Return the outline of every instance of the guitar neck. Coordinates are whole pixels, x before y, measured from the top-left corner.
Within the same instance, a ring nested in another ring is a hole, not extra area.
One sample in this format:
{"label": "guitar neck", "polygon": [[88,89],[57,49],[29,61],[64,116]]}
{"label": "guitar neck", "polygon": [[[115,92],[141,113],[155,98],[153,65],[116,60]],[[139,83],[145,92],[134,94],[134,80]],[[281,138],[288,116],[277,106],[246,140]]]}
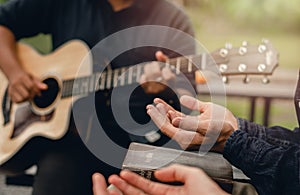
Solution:
{"label": "guitar neck", "polygon": [[[278,66],[278,52],[272,46],[269,41],[264,40],[259,46],[250,46],[245,42],[241,47],[233,48],[228,46],[217,50],[208,54],[204,53],[200,55],[186,56],[170,59],[163,63],[161,63],[161,67],[167,66],[177,75],[181,73],[188,74],[194,74],[195,71],[202,70],[209,70],[222,75],[224,83],[226,82],[228,76],[235,75],[244,75],[245,77],[244,81],[248,83],[248,75],[263,75],[262,83],[268,83],[267,75],[271,75],[276,67]],[[73,95],[85,95],[99,90],[110,89],[114,87],[128,85],[139,82],[141,75],[143,75],[144,67],[148,62],[128,67],[112,69],[108,69],[102,72],[95,73],[90,76],[67,80],[63,81],[62,93],[62,97],[69,97]]]}
{"label": "guitar neck", "polygon": [[[99,90],[110,89],[114,87],[130,85],[139,82],[141,76],[144,72],[144,66],[149,62],[127,67],[112,69],[108,69],[102,72],[97,72],[89,76],[72,79],[63,81],[62,93],[62,97],[67,97],[79,95],[85,95]],[[166,66],[170,68],[174,73],[178,74],[182,73],[187,74],[193,74],[197,70],[203,70],[212,62],[206,58],[207,54],[200,54],[202,55],[186,56],[175,58],[170,59],[160,65],[161,67]],[[195,67],[196,62],[199,67]]]}

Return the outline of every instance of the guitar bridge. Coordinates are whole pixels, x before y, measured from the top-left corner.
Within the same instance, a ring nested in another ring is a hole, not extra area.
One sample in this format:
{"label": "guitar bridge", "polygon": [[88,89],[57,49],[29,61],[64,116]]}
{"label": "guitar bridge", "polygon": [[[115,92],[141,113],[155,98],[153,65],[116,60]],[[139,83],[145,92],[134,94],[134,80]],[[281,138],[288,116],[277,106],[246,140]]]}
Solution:
{"label": "guitar bridge", "polygon": [[4,124],[2,125],[6,125],[10,120],[10,115],[12,102],[8,94],[8,89],[6,89],[3,99],[2,105],[2,109],[4,120]]}

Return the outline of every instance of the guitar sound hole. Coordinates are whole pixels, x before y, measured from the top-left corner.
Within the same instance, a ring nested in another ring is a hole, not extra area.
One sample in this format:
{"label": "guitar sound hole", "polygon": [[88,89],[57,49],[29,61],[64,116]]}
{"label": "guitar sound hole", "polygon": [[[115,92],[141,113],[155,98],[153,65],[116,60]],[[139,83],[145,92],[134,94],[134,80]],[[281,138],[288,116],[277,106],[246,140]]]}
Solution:
{"label": "guitar sound hole", "polygon": [[42,108],[46,108],[52,104],[55,100],[58,94],[60,89],[59,86],[58,82],[53,78],[49,78],[45,80],[44,79],[43,83],[47,84],[48,88],[47,90],[41,91],[41,96],[35,96],[33,100],[34,103],[37,107]]}

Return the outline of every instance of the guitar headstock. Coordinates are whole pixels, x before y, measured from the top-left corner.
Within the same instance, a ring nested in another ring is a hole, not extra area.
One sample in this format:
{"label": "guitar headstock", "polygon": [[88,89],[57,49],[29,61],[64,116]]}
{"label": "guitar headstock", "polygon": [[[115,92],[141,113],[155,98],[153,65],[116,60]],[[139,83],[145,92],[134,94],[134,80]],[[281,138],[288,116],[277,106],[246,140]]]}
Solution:
{"label": "guitar headstock", "polygon": [[231,44],[227,43],[224,48],[219,49],[211,53],[212,57],[218,66],[219,70],[223,77],[223,81],[226,82],[228,81],[228,76],[237,75],[245,75],[244,82],[248,83],[250,80],[248,76],[251,75],[263,75],[262,83],[269,83],[267,76],[272,74],[275,69],[278,65],[278,56],[279,56],[277,51],[267,39],[263,39],[261,44],[257,45],[249,45],[245,40],[240,47],[233,48]]}

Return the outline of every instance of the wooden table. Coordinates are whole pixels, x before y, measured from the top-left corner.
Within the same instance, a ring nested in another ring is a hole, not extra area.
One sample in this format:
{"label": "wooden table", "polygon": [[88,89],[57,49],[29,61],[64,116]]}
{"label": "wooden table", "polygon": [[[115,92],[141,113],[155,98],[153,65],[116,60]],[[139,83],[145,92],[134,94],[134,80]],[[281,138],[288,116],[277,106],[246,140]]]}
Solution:
{"label": "wooden table", "polygon": [[248,98],[250,102],[251,106],[249,113],[249,120],[254,121],[255,117],[256,103],[258,98],[262,98],[264,102],[263,115],[263,125],[267,126],[269,125],[270,111],[272,100],[277,99],[293,100],[297,82],[297,76],[298,72],[297,71],[293,72],[289,72],[288,76],[284,73],[279,73],[272,76],[269,84],[262,84],[258,78],[254,78],[254,80],[248,84],[244,84],[241,77],[237,77],[233,78],[229,84],[224,84],[225,88],[211,86],[209,87],[205,84],[197,85],[197,92],[200,94],[222,96],[227,97],[237,97]]}

